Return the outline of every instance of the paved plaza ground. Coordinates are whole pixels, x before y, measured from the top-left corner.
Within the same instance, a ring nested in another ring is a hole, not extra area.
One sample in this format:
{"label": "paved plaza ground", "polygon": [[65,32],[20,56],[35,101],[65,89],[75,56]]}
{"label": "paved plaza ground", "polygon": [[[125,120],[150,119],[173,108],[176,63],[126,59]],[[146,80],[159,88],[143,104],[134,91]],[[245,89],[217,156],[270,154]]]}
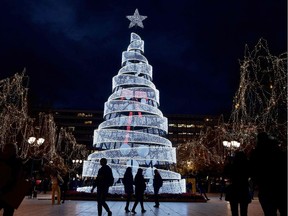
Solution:
{"label": "paved plaza ground", "polygon": [[[145,202],[144,204],[147,211],[142,214],[139,204],[136,209],[137,215],[150,216],[221,216],[231,216],[229,202],[219,199],[219,194],[207,194],[210,200],[206,202],[160,202],[160,208],[153,208],[154,202]],[[40,193],[37,198],[33,199],[25,198],[19,208],[15,212],[14,216],[93,216],[93,215],[97,216],[97,205],[96,201],[89,201],[67,200],[64,204],[58,205],[51,205],[51,199],[49,194],[44,195]],[[128,213],[128,214],[124,212],[125,202],[121,201],[109,201],[107,202],[113,213],[112,216],[128,216],[132,214]],[[264,215],[257,197],[255,198],[250,205],[249,203],[248,216],[262,216]],[[107,213],[103,209],[103,216],[107,216]],[[2,216],[2,211],[0,211],[0,212]]]}

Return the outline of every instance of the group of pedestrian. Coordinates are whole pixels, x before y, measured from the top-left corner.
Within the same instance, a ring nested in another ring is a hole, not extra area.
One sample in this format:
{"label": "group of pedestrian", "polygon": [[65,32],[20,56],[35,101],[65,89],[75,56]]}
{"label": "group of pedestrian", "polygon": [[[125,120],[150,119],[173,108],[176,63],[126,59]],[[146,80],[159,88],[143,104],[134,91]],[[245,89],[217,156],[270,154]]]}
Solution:
{"label": "group of pedestrian", "polygon": [[[124,190],[127,197],[126,201],[125,212],[128,213],[130,212],[129,207],[130,202],[133,194],[134,193],[134,189],[133,185],[135,185],[135,201],[131,211],[131,213],[136,214],[135,210],[138,204],[139,203],[140,203],[141,209],[141,213],[145,213],[146,211],[144,207],[144,193],[146,189],[146,183],[143,174],[143,170],[142,168],[138,168],[137,172],[134,179],[133,180],[132,168],[128,167],[125,172],[124,177],[122,181],[124,185]],[[159,191],[163,184],[163,180],[158,170],[156,168],[154,171],[153,185],[154,193],[155,204],[154,207],[158,209],[160,205],[159,200]]]}
{"label": "group of pedestrian", "polygon": [[[124,190],[127,197],[126,199],[125,212],[127,213],[131,212],[132,214],[136,214],[136,207],[140,202],[141,209],[141,213],[145,213],[146,211],[144,207],[144,193],[146,189],[146,182],[144,177],[142,168],[138,168],[135,178],[133,178],[132,169],[131,167],[127,167],[122,181],[124,186]],[[101,167],[98,172],[97,177],[93,183],[91,191],[92,193],[97,186],[97,198],[98,216],[102,216],[102,206],[108,212],[108,216],[112,216],[112,212],[106,202],[107,194],[108,196],[109,187],[113,185],[114,181],[113,174],[111,168],[107,164],[107,159],[103,157],[100,161]],[[153,206],[157,208],[160,206],[158,197],[159,191],[163,184],[162,178],[158,171],[159,170],[154,170],[154,176],[153,183],[155,199],[155,206]],[[135,201],[130,212],[129,206],[134,192],[134,185],[135,187]]]}
{"label": "group of pedestrian", "polygon": [[258,187],[258,197],[265,216],[276,216],[278,211],[281,216],[287,216],[287,156],[286,152],[280,149],[276,140],[268,136],[267,132],[262,132],[257,135],[257,140],[255,148],[248,157],[243,151],[237,151],[231,159],[226,165],[224,169],[224,175],[229,179],[230,183],[225,190],[225,200],[229,202],[232,216],[239,216],[238,207],[240,207],[240,216],[248,216],[248,206],[253,198],[253,188],[250,187]]}

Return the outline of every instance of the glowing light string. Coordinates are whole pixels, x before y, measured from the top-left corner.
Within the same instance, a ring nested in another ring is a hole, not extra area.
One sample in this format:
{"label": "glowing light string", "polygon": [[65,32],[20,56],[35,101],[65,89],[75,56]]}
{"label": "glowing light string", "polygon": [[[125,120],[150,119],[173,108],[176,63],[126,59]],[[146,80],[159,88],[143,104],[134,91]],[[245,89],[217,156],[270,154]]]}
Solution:
{"label": "glowing light string", "polygon": [[[172,143],[166,138],[168,131],[167,119],[158,108],[159,106],[159,93],[152,81],[152,67],[144,55],[144,42],[136,33],[131,33],[130,45],[122,54],[122,67],[113,79],[113,84],[112,93],[105,104],[104,113],[104,120],[94,132],[93,142],[95,147],[100,150],[88,156],[88,160],[84,161],[83,166],[83,177],[95,177],[99,168],[99,160],[103,157],[107,158],[112,168],[113,173],[116,177],[114,186],[110,190],[111,193],[124,193],[123,185],[118,180],[123,178],[125,170],[130,165],[133,169],[135,175],[138,167],[143,168],[145,178],[149,180],[147,190],[149,192],[153,192],[152,183],[153,170],[157,168],[165,181],[161,191],[167,193],[181,193],[186,191],[186,187],[185,180],[182,180],[180,174],[169,170],[169,167],[176,164],[176,149],[172,147]],[[78,191],[85,191],[89,192],[90,188],[85,187],[83,188],[78,188]]]}
{"label": "glowing light string", "polygon": [[[283,150],[287,148],[287,52],[283,53],[278,56],[272,55],[269,50],[266,40],[260,39],[252,50],[246,44],[244,58],[240,62],[240,80],[239,87],[235,94],[233,102],[232,111],[229,119],[226,123],[221,116],[217,125],[213,128],[205,127],[198,136],[186,143],[177,146],[177,166],[179,171],[183,173],[210,169],[214,171],[218,169],[221,170],[227,153],[222,144],[223,140],[235,140],[241,143],[239,148],[248,153],[255,147],[256,136],[259,131],[265,131],[277,138]],[[187,162],[189,162],[189,170],[187,170]]]}

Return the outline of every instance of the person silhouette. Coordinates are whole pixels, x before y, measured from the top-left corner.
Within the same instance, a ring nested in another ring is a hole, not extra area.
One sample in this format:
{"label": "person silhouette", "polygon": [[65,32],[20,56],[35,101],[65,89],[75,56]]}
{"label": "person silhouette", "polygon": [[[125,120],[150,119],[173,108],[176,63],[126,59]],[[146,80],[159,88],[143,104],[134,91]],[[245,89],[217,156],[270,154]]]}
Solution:
{"label": "person silhouette", "polygon": [[50,176],[51,180],[51,188],[52,194],[51,192],[52,205],[56,204],[55,203],[55,196],[57,193],[57,204],[60,205],[61,198],[61,194],[60,183],[63,183],[64,182],[62,178],[59,174],[58,171],[53,171]]}
{"label": "person silhouette", "polygon": [[144,209],[144,205],[143,201],[144,197],[144,193],[146,189],[146,183],[143,174],[143,170],[142,168],[138,168],[138,170],[136,174],[134,179],[135,191],[135,197],[136,199],[131,212],[133,213],[131,214],[136,214],[135,210],[139,202],[140,202],[141,208],[141,212],[144,213],[147,211]]}
{"label": "person silhouette", "polygon": [[154,173],[153,185],[154,193],[155,204],[154,206],[155,208],[159,208],[160,205],[159,200],[159,191],[163,184],[163,180],[158,170],[156,169],[155,168]]}
{"label": "person silhouette", "polygon": [[[25,174],[24,166],[21,159],[17,157],[18,148],[16,144],[8,143],[10,144],[5,144],[0,155],[0,171],[1,175],[0,182],[0,210],[3,209],[3,216],[13,216],[16,207],[20,205],[22,201],[25,196],[26,195],[14,188],[19,188],[16,186],[20,181],[21,175]],[[16,201],[11,203],[11,200],[7,197],[12,197]],[[30,185],[28,185],[25,193],[29,192]],[[24,188],[24,185],[19,186]],[[17,204],[16,202],[17,199]]]}
{"label": "person silhouette", "polygon": [[226,185],[225,178],[223,177],[221,177],[220,182],[220,195],[219,199],[222,200],[223,194],[225,193],[225,189]]}
{"label": "person silhouette", "polygon": [[130,202],[132,197],[132,195],[134,191],[133,185],[133,181],[132,168],[128,166],[126,170],[122,181],[124,186],[124,190],[127,196],[125,209],[126,213],[130,212],[129,207]]}
{"label": "person silhouette", "polygon": [[226,191],[226,196],[225,200],[230,202],[230,205],[232,216],[238,216],[238,206],[240,203],[240,215],[243,216],[247,216],[248,212],[248,205],[251,201],[250,193],[249,188],[249,184],[248,180],[250,175],[249,164],[248,159],[246,155],[243,151],[237,151],[235,154],[231,164],[227,164],[225,168],[224,169],[224,173],[230,180],[229,190]]}
{"label": "person silhouette", "polygon": [[69,174],[70,173],[66,172],[63,178],[63,182],[60,187],[61,189],[61,199],[63,204],[65,203],[67,190],[68,190],[69,178]]}
{"label": "person silhouette", "polygon": [[252,169],[252,179],[253,183],[258,189],[258,198],[265,216],[276,216],[278,211],[280,212],[280,216],[287,216],[287,156],[286,151],[284,151],[279,148],[277,140],[272,138],[265,132],[261,132],[257,134],[256,145],[255,149],[252,152],[250,158]]}
{"label": "person silhouette", "polygon": [[112,216],[112,213],[109,207],[106,202],[107,194],[108,196],[109,187],[113,185],[114,183],[114,179],[113,175],[112,170],[107,164],[107,159],[105,158],[101,158],[100,161],[101,168],[98,171],[97,177],[95,183],[93,186],[91,190],[92,193],[95,187],[97,187],[97,200],[98,216],[102,216],[102,206],[107,211],[108,215],[108,216]]}
{"label": "person silhouette", "polygon": [[206,191],[206,186],[204,182],[200,177],[198,180],[198,183],[197,184],[200,195],[203,195],[207,201],[210,200],[207,196]]}

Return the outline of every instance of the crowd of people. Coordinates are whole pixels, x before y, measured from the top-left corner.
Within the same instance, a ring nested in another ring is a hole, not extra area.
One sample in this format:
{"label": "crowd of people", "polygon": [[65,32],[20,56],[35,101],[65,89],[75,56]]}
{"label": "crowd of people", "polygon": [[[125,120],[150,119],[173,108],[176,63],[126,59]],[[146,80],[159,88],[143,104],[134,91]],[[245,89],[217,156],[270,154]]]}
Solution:
{"label": "crowd of people", "polygon": [[258,192],[258,198],[265,216],[276,216],[278,212],[282,216],[287,216],[287,152],[280,149],[276,138],[270,137],[266,132],[262,132],[257,135],[256,146],[248,155],[243,151],[236,151],[234,156],[228,159],[224,169],[224,176],[229,179],[229,183],[225,191],[225,200],[229,201],[231,210],[232,216],[238,216],[240,211],[240,216],[248,216],[248,206],[254,195],[254,189],[257,188]]}
{"label": "crowd of people", "polygon": [[[229,202],[232,216],[248,216],[248,206],[254,195],[254,189],[257,188],[259,201],[263,210],[265,216],[276,216],[277,212],[282,216],[287,216],[287,152],[280,149],[276,139],[274,139],[264,132],[260,132],[257,136],[255,148],[247,155],[247,153],[239,150],[233,155],[227,155],[223,173],[221,173],[220,192],[220,201],[223,197]],[[28,186],[24,180],[25,172],[23,163],[17,156],[17,145],[13,144],[6,144],[0,153],[0,172],[7,174],[0,178],[0,209],[3,209],[3,215],[8,216],[12,216],[28,192],[32,198],[36,182],[32,178]],[[146,188],[146,181],[145,181],[142,168],[138,168],[135,178],[132,173],[132,167],[127,167],[126,171],[122,180],[126,197],[126,203],[124,211],[128,213],[136,214],[136,208],[140,203],[141,213],[145,213],[144,202],[144,195]],[[91,193],[97,187],[97,202],[98,216],[101,216],[103,207],[107,212],[108,216],[112,216],[112,212],[106,202],[109,189],[114,183],[113,173],[111,168],[107,164],[107,159],[103,157],[100,161],[101,167],[98,172],[97,177],[93,182]],[[44,193],[51,188],[52,204],[55,205],[55,195],[57,198],[57,205],[65,202],[67,189],[72,187],[68,172],[61,175],[56,171],[50,173],[50,179],[44,178],[41,183]],[[155,168],[153,179],[154,197],[155,203],[154,207],[159,209],[159,191],[163,184],[163,180],[158,170]],[[197,184],[199,193],[208,200],[205,183],[199,178]],[[131,209],[129,209],[133,194],[136,199]],[[33,185],[31,191],[31,184]]]}

